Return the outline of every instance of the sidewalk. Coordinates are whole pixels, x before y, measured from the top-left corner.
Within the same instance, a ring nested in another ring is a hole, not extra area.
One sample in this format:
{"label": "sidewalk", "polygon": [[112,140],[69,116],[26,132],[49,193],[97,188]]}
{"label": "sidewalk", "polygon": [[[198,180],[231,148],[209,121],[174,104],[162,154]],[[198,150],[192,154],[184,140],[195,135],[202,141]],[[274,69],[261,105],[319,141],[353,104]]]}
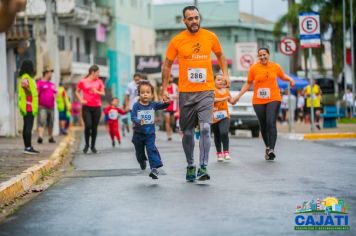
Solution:
{"label": "sidewalk", "polygon": [[[289,128],[288,124],[283,124],[277,123],[277,129],[279,134],[285,137],[288,137],[292,139],[307,139],[311,140],[318,139],[326,139],[349,138],[356,138],[356,124],[340,124],[338,123],[336,128],[325,128],[327,129],[322,128],[319,130],[315,127],[313,132],[311,132],[310,124],[298,123],[294,123],[292,130],[292,132],[289,132]],[[321,125],[322,127],[322,122]]]}
{"label": "sidewalk", "polygon": [[4,204],[10,202],[14,199],[30,189],[32,185],[38,181],[46,171],[56,168],[62,161],[62,160],[73,145],[75,140],[75,135],[76,129],[72,129],[67,136],[55,136],[56,143],[52,144],[48,142],[48,138],[45,136],[43,144],[37,144],[37,135],[33,135],[32,140],[32,144],[36,150],[40,151],[40,155],[28,155],[23,153],[23,149],[24,149],[22,137],[8,138],[4,137],[0,137],[0,207]]}

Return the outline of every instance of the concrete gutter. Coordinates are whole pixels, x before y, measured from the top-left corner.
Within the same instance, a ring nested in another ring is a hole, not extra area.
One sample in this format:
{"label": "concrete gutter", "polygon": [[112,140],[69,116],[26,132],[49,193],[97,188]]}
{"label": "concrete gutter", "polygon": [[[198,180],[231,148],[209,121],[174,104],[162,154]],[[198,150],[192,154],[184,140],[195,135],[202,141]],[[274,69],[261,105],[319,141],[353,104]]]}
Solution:
{"label": "concrete gutter", "polygon": [[49,171],[54,169],[59,166],[59,165],[67,155],[68,152],[71,148],[75,142],[75,130],[71,130],[67,136],[60,142],[58,146],[49,158],[46,160],[39,161],[39,163],[27,169],[20,174],[3,183],[0,183],[0,206],[1,206],[10,202],[21,195],[26,192],[44,175]]}

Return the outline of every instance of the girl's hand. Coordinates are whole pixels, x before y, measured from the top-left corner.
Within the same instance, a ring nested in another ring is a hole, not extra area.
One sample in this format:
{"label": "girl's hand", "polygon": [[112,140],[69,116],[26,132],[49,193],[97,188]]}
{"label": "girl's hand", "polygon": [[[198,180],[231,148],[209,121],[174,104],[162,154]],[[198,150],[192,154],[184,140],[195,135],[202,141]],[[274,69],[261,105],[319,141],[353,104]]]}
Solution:
{"label": "girl's hand", "polygon": [[290,87],[294,87],[295,86],[295,82],[292,78],[290,81]]}
{"label": "girl's hand", "polygon": [[144,119],[141,119],[141,125],[144,125]]}
{"label": "girl's hand", "polygon": [[84,105],[88,102],[87,101],[83,99],[80,99],[80,103]]}

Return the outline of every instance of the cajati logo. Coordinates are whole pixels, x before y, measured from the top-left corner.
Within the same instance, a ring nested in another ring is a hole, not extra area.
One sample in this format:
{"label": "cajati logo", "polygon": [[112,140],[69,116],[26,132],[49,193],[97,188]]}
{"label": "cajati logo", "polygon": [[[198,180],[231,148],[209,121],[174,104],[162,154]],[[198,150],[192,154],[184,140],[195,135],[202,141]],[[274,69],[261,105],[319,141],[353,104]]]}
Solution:
{"label": "cajati logo", "polygon": [[333,197],[327,197],[322,200],[318,199],[309,201],[304,201],[301,205],[297,205],[295,211],[295,230],[326,230],[330,231],[335,230],[350,230],[349,221],[349,217],[347,211],[349,210],[349,206],[345,204],[344,200]]}

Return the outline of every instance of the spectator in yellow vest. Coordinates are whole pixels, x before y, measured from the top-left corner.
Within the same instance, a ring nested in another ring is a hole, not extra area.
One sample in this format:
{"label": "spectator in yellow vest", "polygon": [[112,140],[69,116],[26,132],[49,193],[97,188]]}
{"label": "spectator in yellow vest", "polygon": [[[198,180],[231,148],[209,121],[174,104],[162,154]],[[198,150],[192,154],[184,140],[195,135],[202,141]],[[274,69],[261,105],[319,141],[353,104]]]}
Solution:
{"label": "spectator in yellow vest", "polygon": [[69,98],[66,92],[66,90],[61,83],[58,89],[57,98],[56,97],[57,107],[59,112],[59,116],[60,134],[63,135],[67,135],[67,128],[69,124],[71,115],[71,103]]}
{"label": "spectator in yellow vest", "polygon": [[[322,92],[318,84],[317,85],[314,79],[312,81],[313,97],[314,117],[316,127],[320,130],[320,123],[319,125],[320,120],[321,108],[322,110],[321,103],[321,98]],[[305,119],[310,121],[311,107],[312,101],[311,103],[312,98],[311,95],[311,87],[312,86],[308,85],[304,88],[304,93],[306,97],[306,110]]]}

